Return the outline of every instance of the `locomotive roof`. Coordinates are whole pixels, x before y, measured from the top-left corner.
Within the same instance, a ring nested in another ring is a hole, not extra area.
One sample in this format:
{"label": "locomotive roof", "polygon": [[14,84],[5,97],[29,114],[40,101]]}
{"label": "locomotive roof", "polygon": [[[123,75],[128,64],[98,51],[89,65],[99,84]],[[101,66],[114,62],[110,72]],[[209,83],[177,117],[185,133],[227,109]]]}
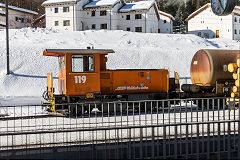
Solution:
{"label": "locomotive roof", "polygon": [[114,50],[110,49],[45,49],[43,53],[43,55],[50,56],[59,56],[70,53],[73,54],[102,54],[115,53]]}

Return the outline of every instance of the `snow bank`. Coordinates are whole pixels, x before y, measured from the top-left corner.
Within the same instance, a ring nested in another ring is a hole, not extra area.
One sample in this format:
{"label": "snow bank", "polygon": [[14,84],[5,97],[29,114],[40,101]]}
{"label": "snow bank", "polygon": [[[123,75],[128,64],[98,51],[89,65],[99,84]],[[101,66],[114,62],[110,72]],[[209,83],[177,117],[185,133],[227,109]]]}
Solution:
{"label": "snow bank", "polygon": [[[104,30],[96,31],[81,31],[77,32],[67,31],[60,31],[45,29],[41,29],[23,28],[25,29],[14,30],[10,30],[10,67],[12,74],[7,76],[6,73],[6,65],[5,30],[0,30],[0,96],[41,96],[42,92],[46,89],[46,76],[47,72],[53,72],[56,78],[58,74],[58,60],[54,57],[46,57],[41,55],[44,48],[56,48],[60,49],[73,48],[85,48],[88,46],[94,46],[95,49],[114,49],[116,53],[108,55],[107,67],[110,69],[134,69],[138,68],[143,69],[148,69],[165,68],[171,71],[178,71],[182,77],[189,77],[191,60],[196,51],[200,49],[212,48],[235,49],[239,49],[239,44],[235,41],[223,39],[218,39],[206,40],[193,35],[177,35],[146,33],[148,34],[119,31],[108,31]],[[55,85],[57,85],[57,81],[55,80]]]}

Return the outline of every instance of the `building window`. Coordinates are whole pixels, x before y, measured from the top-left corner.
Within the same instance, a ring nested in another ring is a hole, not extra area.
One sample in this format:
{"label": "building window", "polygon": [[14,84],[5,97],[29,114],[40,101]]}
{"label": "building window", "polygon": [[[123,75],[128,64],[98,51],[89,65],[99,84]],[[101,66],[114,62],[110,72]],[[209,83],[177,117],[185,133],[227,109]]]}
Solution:
{"label": "building window", "polygon": [[129,31],[130,31],[130,27],[127,27],[126,30]]}
{"label": "building window", "polygon": [[63,22],[63,26],[70,26],[70,20],[64,20]]}
{"label": "building window", "polygon": [[15,20],[18,22],[24,23],[24,18],[15,17]]}
{"label": "building window", "polygon": [[219,38],[219,30],[216,30],[216,38]]}
{"label": "building window", "polygon": [[92,24],[92,29],[96,29],[96,24]]}
{"label": "building window", "polygon": [[135,14],[135,19],[142,19],[142,15],[140,14]]}
{"label": "building window", "polygon": [[55,13],[58,13],[58,8],[56,8],[54,9]]}
{"label": "building window", "polygon": [[165,21],[164,19],[164,23],[167,23],[166,19]]}
{"label": "building window", "polygon": [[106,10],[102,10],[104,11],[100,11],[100,16],[106,16],[107,14]]}
{"label": "building window", "polygon": [[198,32],[198,36],[201,37],[201,32]]}
{"label": "building window", "polygon": [[126,20],[130,20],[130,15],[126,15]]}
{"label": "building window", "polygon": [[142,32],[142,27],[135,27],[135,32]]}
{"label": "building window", "polygon": [[101,24],[100,29],[107,29],[107,24]]}
{"label": "building window", "polygon": [[235,22],[237,22],[237,18],[235,16]]}
{"label": "building window", "polygon": [[208,38],[207,39],[209,38],[209,34],[208,33],[204,33],[204,38]]}
{"label": "building window", "polygon": [[[72,58],[72,72],[78,73],[85,72],[94,72],[94,56],[92,55],[73,55]],[[80,79],[83,81],[84,81],[84,79]],[[77,80],[79,80],[78,78]]]}
{"label": "building window", "polygon": [[55,21],[55,26],[59,26],[59,22],[57,21]]}
{"label": "building window", "polygon": [[95,15],[95,11],[92,11],[91,14],[92,17],[96,16]]}
{"label": "building window", "polygon": [[69,12],[69,7],[63,7],[63,12]]}
{"label": "building window", "polygon": [[237,34],[237,30],[235,28],[235,34]]}

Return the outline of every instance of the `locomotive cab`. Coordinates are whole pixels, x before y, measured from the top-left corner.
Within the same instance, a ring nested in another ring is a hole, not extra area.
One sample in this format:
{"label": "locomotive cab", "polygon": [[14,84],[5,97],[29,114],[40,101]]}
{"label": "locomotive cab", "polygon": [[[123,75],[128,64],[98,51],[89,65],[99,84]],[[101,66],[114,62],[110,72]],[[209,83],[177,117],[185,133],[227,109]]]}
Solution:
{"label": "locomotive cab", "polygon": [[[45,49],[42,55],[49,56],[54,56],[59,58],[59,71],[58,84],[59,94],[53,94],[53,90],[54,92],[52,81],[53,79],[51,74],[48,74],[48,96],[52,104],[54,98],[54,104],[69,103],[75,103],[76,101],[70,99],[83,98],[81,99],[88,98],[94,98],[94,96],[100,94],[100,70],[106,69],[106,58],[105,56],[109,53],[114,53],[114,50],[106,50],[84,49]],[[54,111],[57,109],[51,109]]]}

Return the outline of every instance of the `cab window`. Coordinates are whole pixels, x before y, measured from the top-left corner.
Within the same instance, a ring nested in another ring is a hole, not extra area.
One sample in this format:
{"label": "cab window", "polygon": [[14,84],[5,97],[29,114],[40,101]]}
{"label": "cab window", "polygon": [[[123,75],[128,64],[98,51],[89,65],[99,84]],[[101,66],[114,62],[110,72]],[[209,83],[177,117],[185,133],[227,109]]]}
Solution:
{"label": "cab window", "polygon": [[94,56],[92,55],[72,55],[72,72],[78,73],[81,72],[94,72]]}

